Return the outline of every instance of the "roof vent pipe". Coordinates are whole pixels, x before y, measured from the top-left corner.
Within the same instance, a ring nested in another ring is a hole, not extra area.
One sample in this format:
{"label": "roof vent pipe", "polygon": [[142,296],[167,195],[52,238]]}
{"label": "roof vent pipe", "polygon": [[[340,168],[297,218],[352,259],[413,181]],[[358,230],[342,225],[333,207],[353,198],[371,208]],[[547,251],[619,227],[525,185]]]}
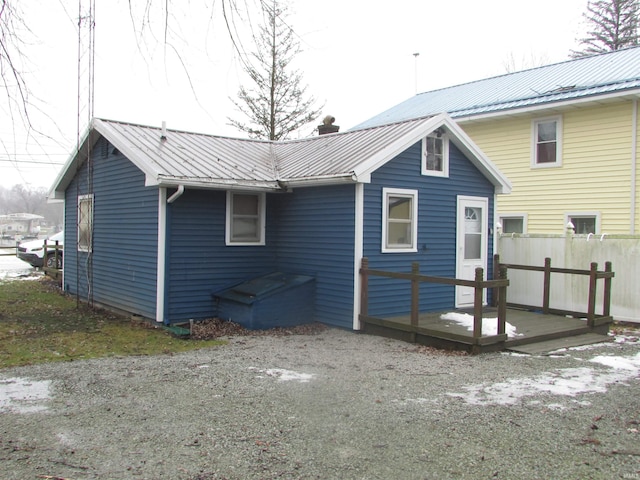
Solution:
{"label": "roof vent pipe", "polygon": [[161,140],[166,140],[167,138],[166,121],[162,121],[161,136]]}

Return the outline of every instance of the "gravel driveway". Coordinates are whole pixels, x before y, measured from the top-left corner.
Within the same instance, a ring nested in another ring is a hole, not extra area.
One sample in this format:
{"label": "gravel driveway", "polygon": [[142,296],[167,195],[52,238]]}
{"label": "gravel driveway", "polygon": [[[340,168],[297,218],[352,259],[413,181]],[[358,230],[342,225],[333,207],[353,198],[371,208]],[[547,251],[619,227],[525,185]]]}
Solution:
{"label": "gravel driveway", "polygon": [[397,341],[329,328],[318,335],[235,337],[225,346],[177,355],[118,358],[49,364],[0,370],[1,479],[61,478],[76,479],[617,479],[640,479],[640,345],[636,336],[617,337],[617,342],[568,351],[552,356],[529,356],[499,353],[476,356],[451,355]]}

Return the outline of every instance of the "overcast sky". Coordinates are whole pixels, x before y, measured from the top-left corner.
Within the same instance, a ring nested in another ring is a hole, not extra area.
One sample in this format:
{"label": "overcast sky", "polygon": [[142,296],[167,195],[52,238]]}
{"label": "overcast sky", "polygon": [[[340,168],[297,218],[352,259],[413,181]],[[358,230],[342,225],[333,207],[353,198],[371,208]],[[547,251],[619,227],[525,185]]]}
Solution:
{"label": "overcast sky", "polygon": [[[418,93],[506,73],[508,67],[522,69],[566,60],[571,49],[576,49],[585,27],[582,15],[588,0],[541,0],[523,2],[511,0],[398,0],[394,2],[373,2],[369,0],[291,0],[289,21],[299,36],[303,52],[295,59],[310,93],[323,105],[323,115],[332,114],[343,131]],[[164,45],[162,23],[164,1],[153,1],[150,29],[140,32],[142,11],[128,12],[128,0],[96,0],[96,38],[94,115],[103,118],[159,126],[165,120],[169,128],[240,137],[244,135],[228,125],[227,117],[241,118],[228,97],[235,97],[244,74],[220,17],[220,0],[174,1],[170,15],[169,46]],[[20,182],[48,188],[75,146],[78,129],[78,71],[77,0],[19,0],[33,36],[23,50],[28,58],[24,68],[35,108],[31,112],[32,125],[52,138],[28,132],[20,122],[11,122],[5,92],[0,97],[0,186],[9,187]],[[88,121],[84,107],[79,123],[83,132]],[[88,97],[85,87],[79,105],[87,105]],[[254,11],[249,20],[257,25],[261,17]],[[244,45],[251,51],[251,40],[244,39]],[[300,135],[310,135],[312,125]],[[142,0],[132,0],[133,5],[146,3]]]}

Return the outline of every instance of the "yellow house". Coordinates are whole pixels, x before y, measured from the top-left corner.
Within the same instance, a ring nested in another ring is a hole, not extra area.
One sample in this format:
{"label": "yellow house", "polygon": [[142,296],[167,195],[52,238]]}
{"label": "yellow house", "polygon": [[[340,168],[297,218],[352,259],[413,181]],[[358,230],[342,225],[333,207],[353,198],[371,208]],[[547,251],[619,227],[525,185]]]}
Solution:
{"label": "yellow house", "polygon": [[499,222],[503,232],[534,233],[563,233],[570,222],[577,233],[640,234],[640,204],[638,198],[638,100],[640,96],[640,46],[599,55],[531,69],[419,94],[359,125],[356,129],[448,112],[472,139],[513,183],[512,194],[499,196],[497,201]]}

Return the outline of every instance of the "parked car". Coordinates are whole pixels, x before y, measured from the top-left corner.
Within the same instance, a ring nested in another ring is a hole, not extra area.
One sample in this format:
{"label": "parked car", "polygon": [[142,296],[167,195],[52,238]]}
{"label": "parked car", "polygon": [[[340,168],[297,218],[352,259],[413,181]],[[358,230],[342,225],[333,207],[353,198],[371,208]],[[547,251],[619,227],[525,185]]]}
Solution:
{"label": "parked car", "polygon": [[[62,264],[63,251],[59,249],[57,256],[57,266],[56,263],[56,253],[54,247],[57,240],[59,246],[63,246],[64,236],[64,232],[60,232],[46,239],[40,239],[22,243],[18,245],[16,254],[18,258],[28,263],[34,267],[41,267],[45,265],[44,254],[44,242],[47,241],[47,250],[46,267],[62,269]],[[53,248],[49,249],[50,245]]]}

